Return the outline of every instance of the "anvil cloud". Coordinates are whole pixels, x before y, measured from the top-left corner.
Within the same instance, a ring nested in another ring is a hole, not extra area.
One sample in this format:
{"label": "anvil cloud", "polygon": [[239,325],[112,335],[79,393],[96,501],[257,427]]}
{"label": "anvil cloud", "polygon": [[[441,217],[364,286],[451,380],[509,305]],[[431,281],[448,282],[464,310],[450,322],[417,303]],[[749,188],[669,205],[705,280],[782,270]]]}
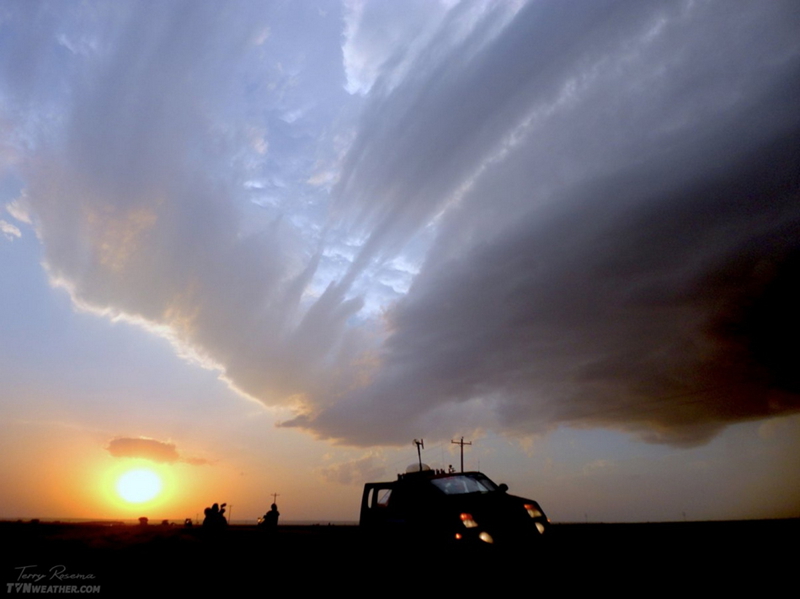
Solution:
{"label": "anvil cloud", "polygon": [[108,317],[128,319],[170,339],[178,351],[220,371],[235,389],[258,401],[295,410],[284,425],[353,445],[404,443],[411,437],[449,436],[454,428],[529,434],[564,425],[624,429],[648,441],[686,445],[703,443],[730,423],[798,411],[800,386],[796,371],[798,241],[800,237],[800,14],[792,1],[577,2],[474,2],[410,3],[401,19],[393,3],[304,4],[294,10],[254,3],[13,4],[0,29],[35,23],[36,37],[6,37],[2,111],[13,146],[3,168],[23,163],[24,205],[43,245],[49,281],[68,290],[75,305]]}

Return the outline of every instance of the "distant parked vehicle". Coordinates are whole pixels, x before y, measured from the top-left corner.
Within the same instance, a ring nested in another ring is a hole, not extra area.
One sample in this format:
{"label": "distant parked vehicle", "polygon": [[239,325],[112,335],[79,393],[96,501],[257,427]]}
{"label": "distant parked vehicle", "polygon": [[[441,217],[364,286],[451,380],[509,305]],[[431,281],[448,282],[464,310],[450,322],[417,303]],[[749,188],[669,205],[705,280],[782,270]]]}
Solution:
{"label": "distant parked vehicle", "polygon": [[360,527],[370,533],[397,535],[408,541],[451,543],[466,546],[493,546],[504,547],[526,545],[537,542],[549,529],[549,521],[536,501],[507,494],[507,485],[497,485],[481,472],[457,473],[419,469],[398,476],[396,481],[365,484],[361,505]]}

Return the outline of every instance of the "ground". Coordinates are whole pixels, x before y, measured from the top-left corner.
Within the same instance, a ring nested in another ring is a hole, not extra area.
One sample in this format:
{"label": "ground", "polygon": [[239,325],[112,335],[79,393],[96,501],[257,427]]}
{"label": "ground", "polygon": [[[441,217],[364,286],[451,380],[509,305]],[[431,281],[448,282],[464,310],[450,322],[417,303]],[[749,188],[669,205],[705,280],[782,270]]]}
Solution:
{"label": "ground", "polygon": [[639,587],[644,584],[715,589],[755,580],[762,591],[790,579],[793,541],[800,530],[800,520],[651,524],[554,524],[545,543],[504,553],[484,552],[459,552],[454,548],[402,546],[363,536],[356,526],[281,526],[273,536],[252,526],[232,526],[216,532],[194,527],[69,525],[0,522],[4,560],[2,578],[5,593],[20,594],[25,589],[17,583],[87,586],[100,585],[100,595],[109,597],[196,591],[224,593],[281,589],[310,590],[414,588],[447,588],[464,585],[512,591],[520,581],[540,589],[568,588]]}

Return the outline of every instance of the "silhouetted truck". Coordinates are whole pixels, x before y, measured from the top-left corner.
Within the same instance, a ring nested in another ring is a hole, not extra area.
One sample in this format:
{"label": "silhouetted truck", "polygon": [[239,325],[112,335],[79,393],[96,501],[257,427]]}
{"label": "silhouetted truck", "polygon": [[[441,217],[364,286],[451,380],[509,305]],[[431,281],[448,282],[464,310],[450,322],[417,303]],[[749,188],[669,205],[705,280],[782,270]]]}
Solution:
{"label": "silhouetted truck", "polygon": [[416,471],[399,474],[397,480],[389,482],[366,483],[363,492],[360,515],[360,527],[370,533],[396,536],[408,541],[452,543],[463,545],[521,546],[538,542],[549,528],[549,521],[536,501],[508,494],[506,484],[498,485],[480,472],[457,473],[415,468]]}

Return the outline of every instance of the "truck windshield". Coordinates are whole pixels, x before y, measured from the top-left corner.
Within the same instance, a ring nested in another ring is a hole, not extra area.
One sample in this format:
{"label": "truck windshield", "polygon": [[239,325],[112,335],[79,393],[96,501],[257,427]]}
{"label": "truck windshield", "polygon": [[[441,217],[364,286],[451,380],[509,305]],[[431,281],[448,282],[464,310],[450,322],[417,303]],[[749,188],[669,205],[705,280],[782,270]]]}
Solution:
{"label": "truck windshield", "polygon": [[481,475],[455,475],[442,478],[433,479],[431,483],[446,494],[451,495],[473,493],[486,493],[496,491],[498,488],[491,480]]}

